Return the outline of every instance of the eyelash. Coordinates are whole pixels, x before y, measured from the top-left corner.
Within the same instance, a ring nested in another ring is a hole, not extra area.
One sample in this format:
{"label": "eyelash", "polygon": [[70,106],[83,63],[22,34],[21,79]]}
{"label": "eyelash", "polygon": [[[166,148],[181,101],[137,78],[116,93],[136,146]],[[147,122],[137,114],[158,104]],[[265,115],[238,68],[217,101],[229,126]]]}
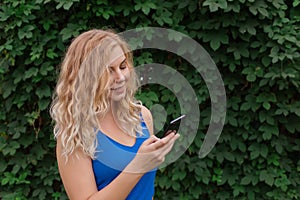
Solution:
{"label": "eyelash", "polygon": [[127,68],[127,64],[124,62],[120,67],[120,69],[126,69]]}
{"label": "eyelash", "polygon": [[[127,63],[125,62],[121,64],[119,68],[122,70],[126,69],[127,67]],[[113,68],[109,68],[109,71],[112,72],[115,70]]]}

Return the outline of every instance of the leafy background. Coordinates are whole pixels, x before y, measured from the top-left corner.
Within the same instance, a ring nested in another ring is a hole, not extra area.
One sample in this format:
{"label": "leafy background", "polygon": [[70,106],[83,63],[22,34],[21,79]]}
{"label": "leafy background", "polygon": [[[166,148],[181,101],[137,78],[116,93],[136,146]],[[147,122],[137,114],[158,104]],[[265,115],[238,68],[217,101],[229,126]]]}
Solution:
{"label": "leafy background", "polygon": [[[0,4],[0,172],[0,199],[67,199],[58,172],[55,157],[55,142],[53,138],[51,121],[48,113],[48,109],[57,76],[57,70],[66,49],[74,37],[86,30],[93,28],[112,28],[118,32],[138,27],[152,26],[169,28],[186,34],[200,43],[211,55],[218,67],[224,81],[228,101],[226,123],[219,141],[210,154],[201,161],[197,156],[208,126],[210,117],[210,101],[206,87],[198,74],[179,58],[165,52],[147,51],[137,52],[136,64],[156,62],[172,66],[186,76],[197,93],[201,114],[201,119],[197,136],[192,144],[182,157],[173,164],[158,172],[156,183],[156,199],[276,199],[300,199],[300,136],[300,103],[299,99],[300,87],[300,0],[203,0],[171,1],[119,0],[114,2],[103,0],[82,1],[78,0],[36,0],[26,1],[2,0]],[[157,86],[147,88],[137,96],[149,107],[158,103],[164,106],[169,116],[176,116],[176,100],[168,89]]]}

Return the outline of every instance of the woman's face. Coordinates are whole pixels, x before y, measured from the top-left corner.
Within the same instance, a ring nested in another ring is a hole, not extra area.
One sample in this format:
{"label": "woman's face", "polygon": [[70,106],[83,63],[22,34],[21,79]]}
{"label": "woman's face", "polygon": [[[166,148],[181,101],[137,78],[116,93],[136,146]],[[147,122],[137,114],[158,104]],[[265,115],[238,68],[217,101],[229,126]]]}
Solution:
{"label": "woman's face", "polygon": [[110,96],[112,101],[120,101],[123,97],[124,99],[127,89],[127,82],[130,76],[130,71],[128,67],[126,58],[123,51],[120,46],[116,46],[113,50],[111,56],[111,61],[108,67],[110,72],[110,84],[111,96]]}

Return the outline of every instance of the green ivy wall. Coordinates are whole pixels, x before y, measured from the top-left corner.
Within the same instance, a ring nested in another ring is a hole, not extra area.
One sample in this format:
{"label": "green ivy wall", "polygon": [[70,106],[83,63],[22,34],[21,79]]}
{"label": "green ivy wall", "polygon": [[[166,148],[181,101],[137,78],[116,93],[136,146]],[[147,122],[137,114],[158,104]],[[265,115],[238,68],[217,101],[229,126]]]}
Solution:
{"label": "green ivy wall", "polygon": [[[300,1],[268,0],[179,0],[169,1],[119,0],[114,2],[103,0],[80,1],[76,0],[33,0],[27,1],[1,0],[0,6],[0,200],[41,199],[67,199],[58,172],[55,157],[55,142],[51,131],[52,126],[48,111],[57,75],[57,70],[63,55],[72,38],[84,31],[93,28],[112,28],[118,32],[145,26],[169,28],[186,34],[196,40],[209,52],[219,69],[225,84],[228,105],[225,125],[221,136],[216,146],[208,156],[200,160],[198,154],[209,123],[210,115],[210,102],[206,86],[199,75],[189,68],[189,64],[169,53],[153,51],[137,51],[136,64],[156,62],[172,66],[186,76],[197,93],[201,117],[197,136],[187,151],[173,164],[158,172],[155,199],[178,199],[182,200],[201,199],[212,199],[283,200],[300,199],[300,97]],[[145,90],[137,96],[149,107],[158,103],[165,107],[169,115],[178,115],[174,110],[178,111],[176,100],[165,87],[154,86]]]}

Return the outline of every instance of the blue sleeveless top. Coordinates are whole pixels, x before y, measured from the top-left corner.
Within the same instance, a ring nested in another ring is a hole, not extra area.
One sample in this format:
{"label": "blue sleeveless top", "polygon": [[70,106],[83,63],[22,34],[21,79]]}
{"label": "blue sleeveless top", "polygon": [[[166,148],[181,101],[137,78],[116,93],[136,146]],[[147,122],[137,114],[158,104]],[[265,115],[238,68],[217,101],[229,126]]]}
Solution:
{"label": "blue sleeveless top", "polygon": [[[109,137],[99,130],[97,134],[97,145],[95,157],[92,161],[92,165],[97,186],[98,190],[101,190],[117,177],[121,172],[131,161],[135,156],[138,150],[141,145],[150,135],[148,130],[144,121],[141,122],[143,135],[137,136],[135,144],[132,146],[127,146],[121,144]],[[154,184],[156,169],[145,173],[129,194],[125,200],[151,200],[154,195]]]}

